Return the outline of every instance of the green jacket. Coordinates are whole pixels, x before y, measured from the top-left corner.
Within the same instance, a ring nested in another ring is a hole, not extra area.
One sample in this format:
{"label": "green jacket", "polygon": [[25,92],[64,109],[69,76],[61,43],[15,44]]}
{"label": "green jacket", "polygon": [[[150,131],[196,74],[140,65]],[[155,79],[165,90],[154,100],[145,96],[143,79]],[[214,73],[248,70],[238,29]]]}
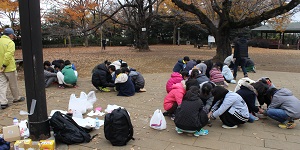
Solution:
{"label": "green jacket", "polygon": [[70,65],[67,66],[66,66],[62,69],[62,73],[64,76],[64,82],[68,84],[75,84],[77,81],[77,76],[76,78],[75,73],[74,71]]}
{"label": "green jacket", "polygon": [[11,72],[16,70],[16,66],[14,57],[15,49],[15,44],[8,36],[4,35],[0,38],[0,66],[1,68],[3,64],[4,66],[5,64],[6,68],[4,71],[5,72]]}

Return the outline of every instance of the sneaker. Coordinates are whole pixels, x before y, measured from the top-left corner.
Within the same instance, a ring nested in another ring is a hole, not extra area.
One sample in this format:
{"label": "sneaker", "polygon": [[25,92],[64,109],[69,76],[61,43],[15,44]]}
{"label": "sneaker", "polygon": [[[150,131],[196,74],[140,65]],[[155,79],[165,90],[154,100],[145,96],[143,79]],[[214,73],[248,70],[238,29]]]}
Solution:
{"label": "sneaker", "polygon": [[138,91],[142,92],[146,92],[146,89],[144,88],[142,88]]}
{"label": "sneaker", "polygon": [[175,129],[178,134],[182,134],[183,132],[180,128],[176,127]]}
{"label": "sneaker", "polygon": [[238,127],[239,126],[235,125],[231,127],[226,125],[222,125],[222,128],[229,129],[233,129]]}
{"label": "sneaker", "polygon": [[106,88],[99,87],[100,91],[106,92],[110,92],[110,89],[109,89],[105,87]]}
{"label": "sneaker", "polygon": [[294,122],[290,122],[288,123],[287,124],[287,129],[292,129],[296,127],[296,123]]}
{"label": "sneaker", "polygon": [[173,120],[174,122],[175,118],[175,114],[172,114],[171,116],[171,120]]}
{"label": "sneaker", "polygon": [[268,117],[264,115],[265,114],[255,113],[256,116],[260,119],[266,119]]}
{"label": "sneaker", "polygon": [[59,85],[58,88],[63,89],[65,89],[64,85]]}
{"label": "sneaker", "polygon": [[21,97],[17,100],[13,100],[13,103],[21,102],[25,100],[25,97]]}
{"label": "sneaker", "polygon": [[208,135],[208,130],[201,129],[200,131],[196,131],[194,134],[194,136],[198,137],[199,136],[203,136]]}
{"label": "sneaker", "polygon": [[169,116],[170,114],[170,113],[166,111],[167,112],[163,112],[164,117],[165,116]]}
{"label": "sneaker", "polygon": [[245,74],[244,76],[245,78],[248,77],[248,74]]}
{"label": "sneaker", "polygon": [[296,123],[292,122],[287,122],[289,123],[281,123],[277,126],[280,128],[285,129],[292,129],[296,127]]}
{"label": "sneaker", "polygon": [[6,109],[8,106],[8,104],[1,104],[1,108],[4,109]]}

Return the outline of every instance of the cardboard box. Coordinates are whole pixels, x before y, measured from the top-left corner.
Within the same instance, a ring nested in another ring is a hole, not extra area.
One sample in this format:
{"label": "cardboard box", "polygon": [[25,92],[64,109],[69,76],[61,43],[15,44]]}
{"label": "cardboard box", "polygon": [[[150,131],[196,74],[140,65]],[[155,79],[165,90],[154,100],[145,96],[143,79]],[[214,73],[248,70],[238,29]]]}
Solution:
{"label": "cardboard box", "polygon": [[23,140],[17,140],[14,144],[14,150],[26,150],[31,149],[36,150],[40,150],[39,142],[37,141],[33,141],[30,139],[27,139]]}
{"label": "cardboard box", "polygon": [[40,140],[40,149],[55,150],[55,140]]}
{"label": "cardboard box", "polygon": [[5,141],[11,142],[15,141],[20,140],[20,131],[18,125],[11,125],[13,126],[9,126],[3,127],[3,136]]}

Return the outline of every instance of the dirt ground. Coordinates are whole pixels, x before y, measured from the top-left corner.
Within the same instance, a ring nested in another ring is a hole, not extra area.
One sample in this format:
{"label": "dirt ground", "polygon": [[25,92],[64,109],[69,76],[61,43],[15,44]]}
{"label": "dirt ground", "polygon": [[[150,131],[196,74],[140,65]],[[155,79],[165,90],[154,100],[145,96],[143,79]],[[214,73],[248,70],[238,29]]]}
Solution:
{"label": "dirt ground", "polygon": [[[70,50],[67,48],[47,48],[43,49],[44,62],[46,60],[51,62],[56,59],[69,60],[76,65],[80,77],[90,77],[93,67],[107,60],[112,62],[119,59],[126,61],[131,67],[135,68],[142,73],[157,73],[172,72],[172,68],[179,58],[183,58],[184,56],[188,56],[192,59],[206,60],[212,58],[216,53],[215,49],[210,50],[206,48],[197,49],[192,46],[194,45],[183,45],[179,46],[175,45],[156,45],[150,46],[151,52],[138,52],[132,48],[128,47],[107,47],[107,49],[102,51],[100,47],[77,47]],[[256,64],[257,71],[258,70],[290,72],[300,72],[300,50],[280,50],[257,48],[249,47],[249,56]],[[16,50],[16,59],[22,59],[22,50]],[[23,71],[19,72],[21,79]]]}

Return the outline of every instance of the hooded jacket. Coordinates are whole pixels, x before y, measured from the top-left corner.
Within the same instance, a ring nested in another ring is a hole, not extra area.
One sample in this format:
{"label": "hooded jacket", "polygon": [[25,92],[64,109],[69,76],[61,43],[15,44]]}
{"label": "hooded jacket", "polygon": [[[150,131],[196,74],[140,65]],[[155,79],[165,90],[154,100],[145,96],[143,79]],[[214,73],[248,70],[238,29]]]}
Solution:
{"label": "hooded jacket", "polygon": [[184,69],[185,71],[189,71],[195,66],[196,66],[197,63],[195,62],[197,61],[191,60],[189,61],[188,61],[185,68]]}
{"label": "hooded jacket", "polygon": [[242,121],[247,122],[249,118],[249,113],[247,105],[243,99],[239,94],[232,92],[228,92],[225,96],[223,101],[221,105],[220,106],[221,101],[219,100],[212,108],[212,113],[213,111],[212,117],[214,118],[218,117],[228,110],[228,112],[232,115],[233,115]]}
{"label": "hooded jacket", "polygon": [[248,47],[247,40],[243,37],[240,38],[235,42],[234,53],[233,59],[234,58],[248,57]]}
{"label": "hooded jacket", "polygon": [[120,73],[122,74],[117,75],[115,82],[117,92],[118,90],[119,92],[117,96],[133,96],[135,94],[135,90],[134,85],[131,79],[131,77],[124,73]]}
{"label": "hooded jacket", "polygon": [[92,81],[93,85],[95,85],[103,87],[114,87],[114,83],[113,83],[111,74],[109,73],[108,69],[104,63],[103,63],[99,65],[94,69],[92,76]]}
{"label": "hooded jacket", "polygon": [[173,72],[181,72],[183,69],[184,71],[184,69],[186,65],[186,63],[182,60],[184,59],[179,59],[177,63],[175,65],[173,69]]}
{"label": "hooded jacket", "polygon": [[183,80],[182,75],[178,72],[174,72],[171,74],[171,78],[167,81],[166,86],[166,90],[168,94],[172,89],[173,84],[179,83]]}
{"label": "hooded jacket", "polygon": [[77,82],[77,78],[75,74],[74,70],[73,70],[71,65],[69,65],[65,66],[62,70],[63,71],[61,71],[64,76],[64,82],[68,84],[75,84]]}
{"label": "hooded jacket", "polygon": [[227,65],[223,65],[222,72],[222,74],[226,80],[230,81],[234,79],[233,75],[230,69]]}
{"label": "hooded jacket", "polygon": [[145,82],[144,78],[139,72],[135,71],[130,71],[129,76],[130,76],[133,83],[134,83],[135,87],[140,88],[144,88],[145,84]]}
{"label": "hooded jacket", "polygon": [[14,57],[15,49],[15,44],[8,36],[4,35],[0,37],[0,66],[1,68],[4,64],[6,67],[4,71],[5,72],[11,72],[16,70],[16,66]]}
{"label": "hooded jacket", "polygon": [[[198,131],[207,124],[208,120],[208,116],[207,115],[203,110],[203,104],[201,99],[200,98],[199,92],[198,88],[194,87],[191,87],[191,90],[187,91],[187,92],[182,101],[181,105],[177,108],[174,122],[175,122],[176,127],[177,127],[184,130],[190,130],[194,131],[196,130]],[[193,88],[196,88],[194,91]]]}
{"label": "hooded jacket", "polygon": [[289,116],[293,118],[300,118],[300,102],[298,98],[296,98],[290,90],[286,88],[281,88],[283,89],[280,89],[274,94],[270,104],[268,108],[281,109],[283,109],[287,114]]}
{"label": "hooded jacket", "polygon": [[203,82],[210,81],[210,80],[206,75],[201,73],[201,75],[200,73],[197,77],[197,80],[199,84],[202,84]]}
{"label": "hooded jacket", "polygon": [[176,104],[180,105],[182,101],[182,99],[186,91],[184,85],[186,84],[183,82],[179,82],[181,83],[177,83],[172,86],[172,90],[168,93],[164,99],[164,108],[167,112],[173,105],[173,103],[178,103]]}
{"label": "hooded jacket", "polygon": [[255,104],[256,98],[258,94],[257,95],[257,91],[253,86],[246,82],[244,82],[238,91],[235,92],[237,93],[243,98],[247,105],[250,113],[253,112],[257,113],[259,110],[257,106],[255,106]]}
{"label": "hooded jacket", "polygon": [[196,65],[196,67],[199,68],[197,69],[201,71],[201,74],[206,74],[207,66],[205,63],[202,62]]}

